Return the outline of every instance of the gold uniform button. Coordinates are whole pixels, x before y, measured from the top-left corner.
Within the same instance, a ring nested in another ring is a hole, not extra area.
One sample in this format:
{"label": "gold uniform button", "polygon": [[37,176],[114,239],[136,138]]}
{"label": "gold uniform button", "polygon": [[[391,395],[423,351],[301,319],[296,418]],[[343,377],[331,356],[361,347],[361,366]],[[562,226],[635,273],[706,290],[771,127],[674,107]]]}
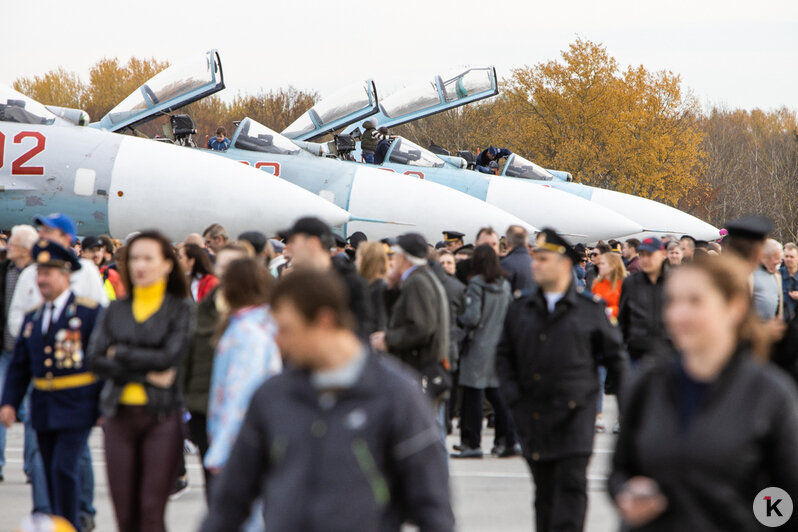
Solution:
{"label": "gold uniform button", "polygon": [[52,353],[52,347],[50,346],[45,346],[44,351],[44,353],[48,355]]}
{"label": "gold uniform button", "polygon": [[45,378],[50,379],[54,378],[52,372],[47,372],[45,376]]}
{"label": "gold uniform button", "polygon": [[569,409],[574,409],[576,407],[576,403],[573,401],[569,401],[568,404]]}
{"label": "gold uniform button", "polygon": [[540,460],[540,456],[539,453],[535,452],[536,453],[532,453],[531,457],[533,461],[538,461]]}
{"label": "gold uniform button", "polygon": [[545,341],[546,339],[547,338],[545,333],[541,333],[539,337],[539,338],[541,341]]}
{"label": "gold uniform button", "polygon": [[45,359],[44,362],[44,366],[49,368],[50,367],[52,366],[53,361],[50,359]]}

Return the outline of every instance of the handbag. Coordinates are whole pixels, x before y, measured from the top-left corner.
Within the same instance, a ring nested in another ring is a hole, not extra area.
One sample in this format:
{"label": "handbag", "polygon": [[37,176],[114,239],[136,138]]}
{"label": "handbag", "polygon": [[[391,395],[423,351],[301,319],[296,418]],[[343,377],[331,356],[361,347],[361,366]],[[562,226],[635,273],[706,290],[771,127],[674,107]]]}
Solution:
{"label": "handbag", "polygon": [[447,399],[453,384],[453,379],[450,371],[446,368],[442,362],[436,362],[427,366],[421,370],[421,381],[422,389],[428,397],[435,400],[440,399]]}

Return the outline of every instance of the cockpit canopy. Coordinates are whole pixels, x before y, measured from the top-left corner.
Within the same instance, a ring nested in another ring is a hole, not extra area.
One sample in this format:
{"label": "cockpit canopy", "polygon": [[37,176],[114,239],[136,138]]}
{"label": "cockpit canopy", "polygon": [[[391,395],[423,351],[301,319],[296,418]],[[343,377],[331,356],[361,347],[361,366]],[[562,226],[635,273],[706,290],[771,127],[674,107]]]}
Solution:
{"label": "cockpit canopy", "polygon": [[528,160],[517,154],[513,154],[506,163],[503,174],[508,177],[513,177],[541,181],[551,181],[554,177],[551,173],[538,165]]}
{"label": "cockpit canopy", "polygon": [[300,147],[293,143],[291,140],[262,124],[249,118],[245,118],[240,124],[232,138],[234,147],[243,150],[274,154],[295,155],[301,151]]}
{"label": "cockpit canopy", "polygon": [[412,166],[435,168],[441,168],[446,164],[443,160],[433,153],[402,137],[398,137],[393,141],[391,152],[389,156],[390,162]]}
{"label": "cockpit canopy", "polygon": [[[320,136],[345,126],[353,122],[369,116],[377,111],[377,100],[376,91],[372,79],[363,83],[348,87],[320,101],[286,128],[282,133],[286,137],[295,139],[301,136],[303,140]],[[303,136],[311,132],[313,136]]]}
{"label": "cockpit canopy", "polygon": [[0,121],[25,124],[44,125],[51,125],[62,121],[55,114],[48,110],[45,106],[9,87],[0,85]]}
{"label": "cockpit canopy", "polygon": [[99,123],[102,128],[115,131],[144,122],[159,114],[173,111],[216,92],[224,88],[223,78],[219,56],[215,49],[201,55],[173,65],[162,71],[142,85],[105,115]]}
{"label": "cockpit canopy", "polygon": [[391,95],[381,100],[381,107],[384,115],[390,118],[397,118],[441,105],[447,104],[468,98],[481,93],[492,92],[497,88],[494,69],[490,67],[469,69],[452,76],[436,76],[432,81],[410,86]]}

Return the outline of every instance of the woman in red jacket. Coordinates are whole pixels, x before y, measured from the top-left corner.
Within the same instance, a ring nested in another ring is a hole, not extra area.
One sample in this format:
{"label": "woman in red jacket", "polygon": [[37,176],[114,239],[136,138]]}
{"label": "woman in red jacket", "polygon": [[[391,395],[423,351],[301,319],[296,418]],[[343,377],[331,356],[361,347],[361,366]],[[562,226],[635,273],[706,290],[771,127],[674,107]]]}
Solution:
{"label": "woman in red jacket", "polygon": [[[627,275],[621,256],[613,252],[608,252],[601,255],[598,265],[598,277],[593,281],[592,292],[604,300],[608,317],[614,323],[618,314],[620,298],[623,280]],[[606,376],[606,371],[603,367],[599,367],[600,383],[601,387],[597,411],[596,426],[596,432],[605,432],[606,428],[602,417],[604,380]],[[619,427],[616,427],[615,433]]]}
{"label": "woman in red jacket", "polygon": [[199,302],[218,285],[219,281],[212,273],[213,269],[209,256],[203,248],[195,244],[183,244],[178,249],[178,256],[181,267],[186,273],[187,281],[190,287],[190,292],[194,301]]}

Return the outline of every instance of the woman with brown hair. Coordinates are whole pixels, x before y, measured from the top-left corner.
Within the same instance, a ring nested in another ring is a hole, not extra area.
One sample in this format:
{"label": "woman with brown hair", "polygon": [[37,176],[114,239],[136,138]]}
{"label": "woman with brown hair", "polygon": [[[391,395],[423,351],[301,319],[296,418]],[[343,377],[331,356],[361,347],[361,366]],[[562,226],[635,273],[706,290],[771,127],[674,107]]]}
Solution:
{"label": "woman with brown hair", "polygon": [[180,362],[191,338],[192,308],[184,277],[171,243],[159,232],[149,231],[138,234],[129,242],[122,275],[129,298],[112,302],[96,326],[89,349],[88,361],[93,372],[106,380],[101,397],[101,409],[107,420],[104,426],[108,480],[119,530],[123,532],[159,532],[165,530],[164,511],[179,466],[182,450],[181,393],[176,379]]}
{"label": "woman with brown hair", "polygon": [[388,268],[388,257],[385,249],[385,245],[379,242],[363,242],[357,247],[355,264],[359,274],[366,281],[372,308],[375,314],[376,331],[385,331],[387,326],[387,316],[385,300],[385,293],[387,289],[385,278]]}
{"label": "woman with brown hair", "polygon": [[[613,252],[605,252],[600,255],[597,265],[598,275],[593,283],[592,290],[593,294],[600,297],[605,303],[608,316],[611,320],[617,319],[623,280],[628,274],[620,254]],[[597,433],[605,433],[606,427],[603,417],[603,411],[604,389],[606,377],[606,369],[603,365],[598,367],[600,386],[595,427]],[[616,432],[620,429],[617,424],[613,431]]]}
{"label": "woman with brown hair", "polygon": [[192,298],[197,302],[202,301],[219,283],[217,277],[213,275],[213,266],[207,252],[201,247],[195,244],[189,243],[180,245],[177,249],[178,258],[182,269],[184,271]]}
{"label": "woman with brown hair", "polygon": [[767,503],[759,491],[775,486],[795,495],[798,491],[798,398],[794,386],[785,374],[766,361],[768,340],[752,307],[746,266],[734,257],[704,257],[673,270],[665,285],[664,321],[678,354],[643,372],[625,399],[622,424],[608,487],[626,524],[633,530],[658,531],[684,530],[719,531],[761,529],[751,508]]}

